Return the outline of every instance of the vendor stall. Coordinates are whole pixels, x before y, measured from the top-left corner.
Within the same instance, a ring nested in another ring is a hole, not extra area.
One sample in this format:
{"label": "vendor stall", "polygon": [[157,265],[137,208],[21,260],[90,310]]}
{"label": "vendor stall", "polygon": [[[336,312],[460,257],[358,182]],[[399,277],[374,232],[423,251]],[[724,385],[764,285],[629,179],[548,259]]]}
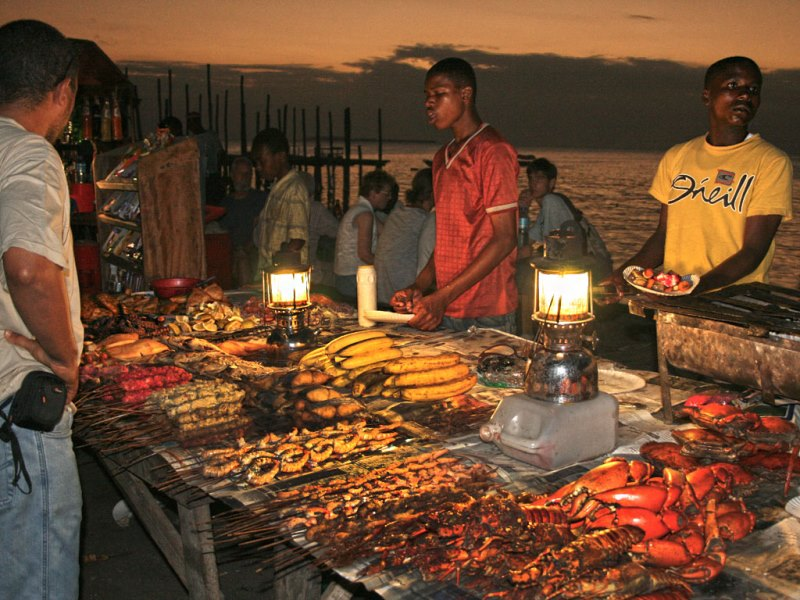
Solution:
{"label": "vendor stall", "polygon": [[[800,525],[783,509],[786,466],[787,448],[797,442],[796,427],[788,421],[782,435],[759,437],[757,443],[770,445],[770,457],[755,452],[747,470],[737,463],[706,458],[694,445],[682,454],[671,433],[690,425],[711,432],[716,424],[698,398],[735,397],[724,388],[672,377],[671,402],[690,400],[677,425],[661,420],[661,390],[656,373],[630,371],[603,360],[597,366],[597,387],[618,401],[617,439],[612,452],[549,471],[512,457],[477,435],[503,397],[523,392],[525,361],[532,354],[531,341],[490,330],[420,332],[398,324],[361,328],[354,313],[312,293],[303,321],[318,336],[298,348],[289,347],[286,335],[270,338],[276,317],[260,296],[223,296],[211,286],[168,301],[140,295],[99,298],[93,314],[85,307],[89,336],[76,431],[99,456],[194,598],[220,598],[213,548],[238,548],[270,563],[283,578],[277,588],[284,597],[315,597],[320,591],[311,573],[326,568],[387,598],[574,597],[618,592],[622,598],[667,589],[676,597],[759,594],[763,599],[790,596],[800,591],[791,566],[800,560],[796,540]],[[741,449],[770,419],[725,403],[735,424],[728,441]],[[177,530],[153,498],[163,494],[176,501],[180,518]],[[648,500],[621,499],[619,489],[646,493]],[[679,548],[681,554],[659,555],[667,542]],[[799,493],[792,480],[789,497]]]}

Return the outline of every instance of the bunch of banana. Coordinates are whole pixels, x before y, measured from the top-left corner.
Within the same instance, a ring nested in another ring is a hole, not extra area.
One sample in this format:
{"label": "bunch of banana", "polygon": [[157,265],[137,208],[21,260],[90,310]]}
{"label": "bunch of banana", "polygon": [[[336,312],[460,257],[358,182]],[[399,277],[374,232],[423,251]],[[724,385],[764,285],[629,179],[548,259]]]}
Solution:
{"label": "bunch of banana", "polygon": [[468,365],[462,362],[459,353],[442,353],[437,355],[404,357],[392,360],[378,368],[367,371],[358,376],[353,383],[352,395],[356,397],[363,396],[367,397],[380,395],[386,398],[399,398],[410,401],[424,401],[445,399],[468,391],[476,384],[477,376],[472,374]]}
{"label": "bunch of banana", "polygon": [[364,371],[380,367],[390,360],[397,359],[403,356],[402,350],[393,346],[396,341],[381,330],[362,330],[339,336],[327,344],[308,353],[300,361],[300,365],[305,368],[318,369],[333,377],[331,384],[336,387],[346,387]]}

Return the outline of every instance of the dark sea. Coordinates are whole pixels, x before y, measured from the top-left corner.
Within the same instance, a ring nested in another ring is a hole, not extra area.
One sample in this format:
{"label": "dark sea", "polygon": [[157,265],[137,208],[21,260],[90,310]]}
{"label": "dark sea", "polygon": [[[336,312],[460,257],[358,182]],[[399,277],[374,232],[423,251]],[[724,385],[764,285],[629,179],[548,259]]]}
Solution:
{"label": "dark sea", "polygon": [[[557,189],[571,198],[577,207],[585,213],[601,233],[614,257],[615,264],[620,264],[635,253],[654,230],[658,221],[659,203],[648,195],[648,190],[661,156],[661,152],[647,152],[534,148],[517,147],[519,154],[547,158],[557,165],[559,172]],[[793,206],[794,220],[782,222],[776,238],[777,248],[770,276],[772,284],[800,289],[800,157],[794,156]],[[439,145],[435,143],[383,143],[383,158],[389,161],[385,168],[398,180],[403,198],[416,171],[426,166],[424,161],[432,158]],[[364,158],[377,158],[376,144],[363,144],[362,151]],[[356,197],[358,169],[351,169],[351,201]],[[331,187],[336,198],[341,198],[342,181],[338,180]],[[520,169],[519,190],[527,186],[524,169]],[[324,184],[323,198],[329,197]],[[341,177],[341,169],[336,174]]]}

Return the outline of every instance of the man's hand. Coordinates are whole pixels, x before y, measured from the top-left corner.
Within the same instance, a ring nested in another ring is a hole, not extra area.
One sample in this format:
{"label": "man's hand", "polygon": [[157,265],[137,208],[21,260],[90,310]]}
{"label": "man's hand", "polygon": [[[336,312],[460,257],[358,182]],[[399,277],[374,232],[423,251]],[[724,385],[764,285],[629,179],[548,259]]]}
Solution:
{"label": "man's hand", "polygon": [[15,345],[24,349],[30,353],[34,359],[46,366],[57,376],[65,382],[67,390],[67,401],[71,402],[74,398],[77,392],[79,375],[79,368],[77,363],[72,365],[65,365],[55,360],[47,354],[40,344],[34,339],[28,338],[12,331],[6,330],[4,333],[6,340]]}
{"label": "man's hand", "polygon": [[437,328],[441,323],[446,309],[449,303],[445,295],[440,290],[426,296],[415,299],[413,307],[414,316],[408,323],[409,326],[425,331],[431,331]]}
{"label": "man's hand", "polygon": [[396,291],[390,300],[390,304],[394,311],[398,313],[409,314],[414,312],[415,305],[421,301],[423,297],[422,293],[416,288],[411,287]]}

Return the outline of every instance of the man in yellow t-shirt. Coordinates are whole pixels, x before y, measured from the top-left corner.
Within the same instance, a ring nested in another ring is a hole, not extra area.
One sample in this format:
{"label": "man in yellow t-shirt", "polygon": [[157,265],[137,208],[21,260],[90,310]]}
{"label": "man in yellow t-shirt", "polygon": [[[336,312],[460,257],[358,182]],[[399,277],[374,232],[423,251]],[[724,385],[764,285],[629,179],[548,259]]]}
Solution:
{"label": "man in yellow t-shirt", "polygon": [[791,219],[792,164],[785,153],[747,130],[759,107],[762,77],[758,64],[746,57],[729,57],[712,64],[706,73],[702,98],[708,109],[709,129],[707,134],[671,148],[662,159],[650,190],[651,195],[661,202],[661,214],[657,229],[636,255],[616,270],[610,279],[621,289],[623,269],[629,265],[655,268],[660,266],[683,275],[691,273],[701,276],[694,294],[736,284],[756,281],[767,282],[775,248],[774,237],[782,219]]}

